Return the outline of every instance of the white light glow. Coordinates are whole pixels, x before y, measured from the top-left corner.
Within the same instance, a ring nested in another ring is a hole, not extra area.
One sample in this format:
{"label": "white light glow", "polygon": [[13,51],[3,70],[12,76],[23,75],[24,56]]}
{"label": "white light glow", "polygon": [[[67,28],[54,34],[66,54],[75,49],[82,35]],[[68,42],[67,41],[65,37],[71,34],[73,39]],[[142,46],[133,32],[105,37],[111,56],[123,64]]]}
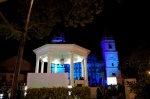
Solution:
{"label": "white light glow", "polygon": [[72,86],[70,85],[68,85],[68,88],[72,88]]}
{"label": "white light glow", "polygon": [[46,57],[45,56],[42,60],[45,62],[48,62],[48,58]]}
{"label": "white light glow", "polygon": [[27,92],[24,92],[24,96],[28,95],[27,94]]}
{"label": "white light glow", "polygon": [[107,84],[109,85],[113,84],[111,85],[117,85],[117,81],[116,77],[107,77]]}
{"label": "white light glow", "polygon": [[57,59],[56,59],[51,63],[58,64],[61,62]]}
{"label": "white light glow", "polygon": [[27,86],[25,86],[25,90],[27,90]]}
{"label": "white light glow", "polygon": [[3,94],[0,94],[0,98],[4,97],[3,96]]}
{"label": "white light glow", "polygon": [[64,62],[70,64],[70,59],[68,59]]}
{"label": "white light glow", "polygon": [[71,95],[71,91],[68,91],[68,95],[70,96]]}
{"label": "white light glow", "polygon": [[78,56],[77,62],[80,62],[84,59]]}

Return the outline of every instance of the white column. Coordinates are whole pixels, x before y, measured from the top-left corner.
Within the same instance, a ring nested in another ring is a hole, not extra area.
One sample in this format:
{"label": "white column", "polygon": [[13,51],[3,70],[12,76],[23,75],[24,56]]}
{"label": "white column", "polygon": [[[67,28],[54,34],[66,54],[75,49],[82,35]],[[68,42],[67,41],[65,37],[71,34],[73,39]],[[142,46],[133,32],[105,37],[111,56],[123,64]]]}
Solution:
{"label": "white column", "polygon": [[57,64],[55,64],[55,68],[54,73],[57,73]]}
{"label": "white column", "polygon": [[47,69],[47,73],[51,73],[51,63],[52,53],[48,52],[48,58]]}
{"label": "white column", "polygon": [[84,61],[82,59],[81,65],[82,73],[82,77],[85,78],[85,74],[84,76],[85,73],[84,66]]}
{"label": "white column", "polygon": [[84,57],[84,64],[85,76],[85,80],[88,80],[88,74],[87,61],[87,57]]}
{"label": "white column", "polygon": [[41,61],[41,73],[45,72],[44,71],[44,61]]}
{"label": "white column", "polygon": [[71,55],[70,64],[70,75],[71,85],[74,86],[74,65],[73,63],[74,59],[73,61],[74,57],[74,53],[72,51]]}
{"label": "white column", "polygon": [[35,73],[38,73],[39,69],[39,64],[40,56],[36,56],[36,62]]}

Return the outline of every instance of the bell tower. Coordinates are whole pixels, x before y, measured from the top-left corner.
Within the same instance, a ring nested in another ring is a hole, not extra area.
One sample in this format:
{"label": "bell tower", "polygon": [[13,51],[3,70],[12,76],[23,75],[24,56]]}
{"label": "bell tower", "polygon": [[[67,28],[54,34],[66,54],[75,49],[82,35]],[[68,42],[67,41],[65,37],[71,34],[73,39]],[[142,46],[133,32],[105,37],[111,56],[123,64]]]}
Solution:
{"label": "bell tower", "polygon": [[122,84],[121,72],[120,71],[118,68],[119,62],[118,56],[118,52],[116,51],[115,42],[115,41],[112,36],[106,36],[104,37],[103,37],[101,42],[102,52],[105,63],[106,76],[107,80],[107,85],[111,84],[115,84],[114,85],[118,83]]}

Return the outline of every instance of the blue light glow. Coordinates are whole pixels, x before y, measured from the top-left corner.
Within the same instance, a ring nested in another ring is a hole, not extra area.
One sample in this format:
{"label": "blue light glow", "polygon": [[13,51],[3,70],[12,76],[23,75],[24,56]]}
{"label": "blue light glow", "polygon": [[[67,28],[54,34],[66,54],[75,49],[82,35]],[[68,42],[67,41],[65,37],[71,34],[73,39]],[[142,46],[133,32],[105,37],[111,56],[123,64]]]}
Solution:
{"label": "blue light glow", "polygon": [[117,77],[118,76],[120,71],[118,69],[118,62],[119,64],[118,56],[118,52],[116,51],[115,42],[113,38],[114,37],[103,37],[103,40],[101,42],[102,52],[105,63],[106,74],[105,79],[111,77]]}

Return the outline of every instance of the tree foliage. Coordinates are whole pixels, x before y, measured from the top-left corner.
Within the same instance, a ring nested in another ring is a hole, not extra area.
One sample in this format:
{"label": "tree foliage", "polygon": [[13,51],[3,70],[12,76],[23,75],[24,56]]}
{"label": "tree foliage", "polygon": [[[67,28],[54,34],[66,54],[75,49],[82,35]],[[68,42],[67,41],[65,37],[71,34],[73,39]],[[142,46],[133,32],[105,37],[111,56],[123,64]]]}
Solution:
{"label": "tree foliage", "polygon": [[[104,0],[36,0],[34,3],[33,8],[31,13],[30,22],[28,28],[28,34],[27,38],[30,39],[33,37],[38,39],[42,39],[46,36],[48,36],[51,32],[53,27],[60,23],[62,23],[67,27],[71,26],[72,27],[84,26],[89,23],[93,21],[95,15],[101,13],[103,8],[104,3]],[[26,18],[26,13],[27,13],[30,0],[10,0],[9,3],[9,5],[3,7],[12,6],[10,7],[8,8],[13,8],[9,10],[12,11],[12,16],[10,20],[3,16],[2,12],[1,15],[1,17],[3,21],[0,24],[0,34],[6,36],[6,38],[12,37],[16,39],[20,39],[21,35],[23,28],[22,28],[25,22]],[[17,15],[17,19],[13,18],[14,14],[13,16],[14,13],[16,17]],[[115,0],[117,1],[119,0]]]}
{"label": "tree foliage", "polygon": [[131,90],[130,91],[135,93],[136,95],[136,99],[150,99],[150,93],[149,95],[150,89],[150,78],[144,78],[142,79],[138,82],[127,82],[127,84],[130,88]]}
{"label": "tree foliage", "polygon": [[[94,18],[94,16],[92,15],[100,13],[102,10],[102,3],[100,0],[99,2],[95,0],[55,0],[46,0],[42,1],[40,0],[36,0],[33,6],[32,12],[28,29],[28,37],[34,37],[38,39],[41,39],[49,35],[52,29],[56,24],[61,22],[63,21],[66,26],[70,26],[77,27],[77,25],[79,25],[83,26],[87,23],[92,22],[92,21]],[[28,1],[30,0],[17,0],[16,2],[17,10],[18,8],[17,14],[18,12],[23,22],[20,22],[14,24],[13,25],[14,21],[12,22],[13,26],[16,25],[17,27],[17,29],[15,30],[22,30],[21,27],[18,27],[20,23],[23,24],[25,21],[26,17],[25,17],[28,10]],[[11,31],[11,34],[9,30],[4,28],[6,28],[6,26],[2,24],[1,23],[1,28],[5,30],[6,34],[15,38],[16,36],[17,38],[21,36],[21,32],[17,32],[17,36],[15,35],[16,31]]]}
{"label": "tree foliage", "polygon": [[129,57],[125,62],[123,65],[124,66],[120,66],[122,71],[127,74],[132,76],[129,77],[134,77],[139,76],[141,75],[139,74],[146,73],[146,71],[150,70],[150,45],[147,43],[143,43],[141,44],[136,48],[134,49]]}

